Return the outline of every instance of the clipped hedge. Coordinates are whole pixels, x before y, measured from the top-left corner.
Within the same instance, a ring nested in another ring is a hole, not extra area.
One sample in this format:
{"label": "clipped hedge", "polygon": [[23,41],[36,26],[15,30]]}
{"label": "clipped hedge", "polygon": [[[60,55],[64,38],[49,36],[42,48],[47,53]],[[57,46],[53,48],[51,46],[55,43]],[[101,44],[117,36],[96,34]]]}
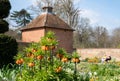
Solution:
{"label": "clipped hedge", "polygon": [[18,45],[15,39],[9,36],[2,34],[0,34],[0,68],[4,66],[4,65],[8,65],[10,63],[14,63],[14,57],[17,53],[18,51],[17,48],[18,50]]}
{"label": "clipped hedge", "polygon": [[9,29],[8,25],[10,25],[4,20],[0,19],[0,33],[4,33],[8,31]]}
{"label": "clipped hedge", "polygon": [[9,1],[10,0],[0,0],[0,18],[4,18],[8,17],[11,7],[11,5]]}

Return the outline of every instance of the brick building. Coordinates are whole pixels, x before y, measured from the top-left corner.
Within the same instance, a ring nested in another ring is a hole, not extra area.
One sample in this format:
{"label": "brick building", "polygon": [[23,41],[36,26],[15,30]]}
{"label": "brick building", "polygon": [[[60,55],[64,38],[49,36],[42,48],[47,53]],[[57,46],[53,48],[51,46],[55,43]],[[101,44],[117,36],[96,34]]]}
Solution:
{"label": "brick building", "polygon": [[67,24],[52,12],[52,7],[43,7],[44,12],[39,16],[31,22],[25,27],[21,30],[22,32],[22,41],[25,42],[37,42],[39,41],[41,37],[45,36],[45,34],[49,31],[53,31],[55,34],[58,41],[59,39],[59,43],[58,47],[60,47],[65,48],[68,52],[72,52],[73,50],[73,29]]}

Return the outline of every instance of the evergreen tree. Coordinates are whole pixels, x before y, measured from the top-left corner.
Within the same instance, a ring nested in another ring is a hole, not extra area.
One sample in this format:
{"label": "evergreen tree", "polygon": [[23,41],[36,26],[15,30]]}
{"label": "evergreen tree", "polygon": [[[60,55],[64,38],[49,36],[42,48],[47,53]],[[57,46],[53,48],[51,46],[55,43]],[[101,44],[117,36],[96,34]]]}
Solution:
{"label": "evergreen tree", "polygon": [[19,11],[14,11],[11,15],[11,19],[16,22],[17,25],[18,23],[18,26],[26,26],[32,19],[31,14],[30,16],[30,12],[29,14],[25,9],[23,9]]}
{"label": "evergreen tree", "polygon": [[9,30],[8,25],[9,25],[5,20],[1,19],[0,20],[0,33],[3,33]]}
{"label": "evergreen tree", "polygon": [[11,6],[9,0],[0,0],[0,19],[8,17],[10,9],[11,9]]}
{"label": "evergreen tree", "polygon": [[11,6],[9,0],[0,0],[0,33],[3,33],[9,30],[8,25],[8,23],[4,20],[2,19],[8,17],[10,9],[11,9]]}
{"label": "evergreen tree", "polygon": [[9,63],[13,63],[14,61],[13,57],[17,54],[17,50],[18,46],[17,48],[17,43],[15,39],[9,36],[3,34],[10,29],[9,28],[8,26],[10,25],[3,19],[7,17],[8,17],[11,7],[9,0],[0,0],[0,67],[1,69],[4,65],[8,65]]}

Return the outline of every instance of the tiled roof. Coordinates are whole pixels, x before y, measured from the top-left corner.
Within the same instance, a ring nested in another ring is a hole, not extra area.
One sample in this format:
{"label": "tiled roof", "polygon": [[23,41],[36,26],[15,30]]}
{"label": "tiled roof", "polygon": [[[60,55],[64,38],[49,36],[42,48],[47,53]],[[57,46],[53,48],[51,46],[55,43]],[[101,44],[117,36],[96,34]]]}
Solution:
{"label": "tiled roof", "polygon": [[48,27],[49,28],[53,28],[62,29],[73,30],[70,26],[57,16],[55,14],[47,12],[43,13],[31,22],[25,27],[21,30],[26,30],[38,28]]}

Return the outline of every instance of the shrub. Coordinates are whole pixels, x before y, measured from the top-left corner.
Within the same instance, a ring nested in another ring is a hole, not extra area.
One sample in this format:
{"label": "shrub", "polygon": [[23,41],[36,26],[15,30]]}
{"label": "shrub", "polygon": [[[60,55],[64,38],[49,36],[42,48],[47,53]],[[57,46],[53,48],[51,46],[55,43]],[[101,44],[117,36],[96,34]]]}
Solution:
{"label": "shrub", "polygon": [[13,63],[14,62],[13,58],[17,53],[18,46],[16,40],[13,38],[9,36],[2,34],[0,34],[0,68],[4,65],[6,65],[10,63]]}
{"label": "shrub", "polygon": [[9,30],[8,24],[9,25],[5,20],[0,19],[0,33],[3,33]]}
{"label": "shrub", "polygon": [[9,10],[11,9],[11,5],[9,1],[10,0],[0,0],[0,17],[2,18],[6,18],[9,14]]}

